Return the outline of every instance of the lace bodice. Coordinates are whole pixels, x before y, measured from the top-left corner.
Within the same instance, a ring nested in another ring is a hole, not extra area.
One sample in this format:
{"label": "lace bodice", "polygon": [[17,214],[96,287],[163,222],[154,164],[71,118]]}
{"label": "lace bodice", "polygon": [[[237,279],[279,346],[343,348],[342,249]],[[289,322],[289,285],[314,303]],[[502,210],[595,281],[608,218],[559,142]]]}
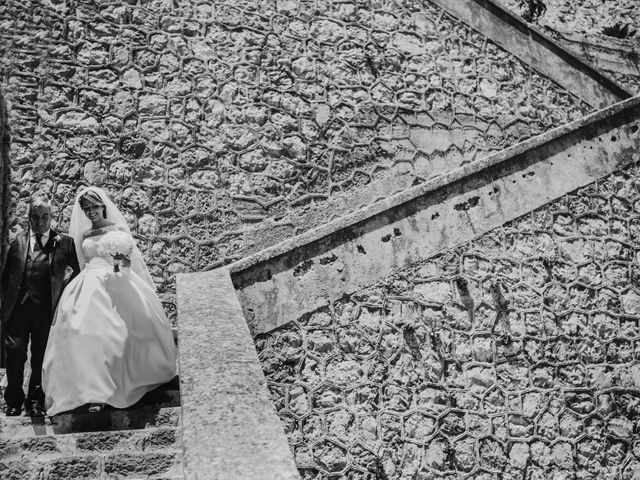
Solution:
{"label": "lace bodice", "polygon": [[82,253],[84,253],[84,257],[87,262],[93,258],[98,257],[98,241],[103,235],[95,235],[97,236],[85,238],[82,242]]}
{"label": "lace bodice", "polygon": [[99,240],[105,234],[100,234],[102,235],[97,235],[85,238],[82,243],[82,247],[83,253],[87,262],[94,258],[99,256],[97,250],[97,244]]}
{"label": "lace bodice", "polygon": [[[99,257],[97,245],[100,239],[108,232],[113,230],[117,230],[117,227],[111,226],[103,229],[102,233],[95,235],[87,236],[83,239],[82,244],[82,250],[86,263],[95,258]],[[112,260],[111,256],[106,257],[101,257],[111,262]]]}

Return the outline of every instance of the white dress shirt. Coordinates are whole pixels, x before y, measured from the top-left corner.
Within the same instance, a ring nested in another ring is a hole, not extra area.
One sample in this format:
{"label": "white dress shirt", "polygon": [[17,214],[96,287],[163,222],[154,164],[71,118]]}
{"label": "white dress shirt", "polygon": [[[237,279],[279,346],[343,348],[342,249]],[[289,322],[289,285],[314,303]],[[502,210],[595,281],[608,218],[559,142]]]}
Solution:
{"label": "white dress shirt", "polygon": [[[29,249],[30,253],[34,253],[34,247],[36,244],[36,234],[32,231],[31,230]],[[43,234],[42,233],[41,242],[44,248],[44,246],[48,242],[51,232],[51,230],[50,230]]]}

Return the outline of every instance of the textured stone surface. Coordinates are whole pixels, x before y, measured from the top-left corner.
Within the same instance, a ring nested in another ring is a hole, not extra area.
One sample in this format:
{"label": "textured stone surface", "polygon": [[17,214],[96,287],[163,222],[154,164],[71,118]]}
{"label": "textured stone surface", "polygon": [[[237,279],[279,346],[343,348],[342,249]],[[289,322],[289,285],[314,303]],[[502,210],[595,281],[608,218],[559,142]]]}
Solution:
{"label": "textured stone surface", "polygon": [[126,410],[118,410],[106,411],[99,414],[91,413],[73,413],[61,414],[51,418],[47,417],[33,420],[29,417],[6,417],[0,414],[0,440],[8,440],[22,438],[29,438],[35,435],[48,435],[65,434],[77,432],[93,432],[119,430],[132,430],[156,427],[169,427],[174,428],[180,425],[181,417],[181,411],[179,406],[148,405],[143,407]]}
{"label": "textured stone surface", "polygon": [[[624,25],[629,25],[634,29],[640,31],[640,13],[636,0],[610,0],[606,1],[598,0],[544,0],[547,10],[539,20],[540,24],[561,32],[570,33],[578,33],[590,36],[601,34],[603,29],[607,27],[612,27],[617,24]],[[517,0],[499,0],[499,2],[519,13],[524,10]]]}
{"label": "textured stone surface", "polygon": [[185,466],[184,473],[187,480],[211,479],[216,480],[295,480],[299,478],[283,429],[274,410],[256,352],[228,271],[223,267],[215,272],[180,275],[177,281],[180,306],[180,321],[179,326],[180,342],[181,390],[183,406]]}
{"label": "textured stone surface", "polygon": [[573,190],[589,184],[629,163],[640,160],[640,138],[637,133],[640,126],[640,98],[632,98],[491,156],[427,181],[410,189],[231,265],[234,281],[248,322],[253,333],[265,332],[365,287],[398,269],[464,243]]}
{"label": "textured stone surface", "polygon": [[27,479],[50,480],[124,478],[139,479],[182,478],[182,454],[180,442],[176,440],[181,430],[174,428],[150,428],[145,430],[133,431],[109,431],[93,433],[80,433],[61,435],[48,435],[0,440],[0,476],[4,479]]}
{"label": "textured stone surface", "polygon": [[109,455],[86,455],[70,457],[59,457],[53,456],[43,457],[39,460],[25,458],[18,460],[0,462],[0,473],[3,479],[12,480],[63,480],[134,479],[139,480],[182,479],[179,454],[172,452],[137,453],[133,454],[121,453]]}
{"label": "textured stone surface", "polygon": [[[636,52],[640,44],[640,14],[636,0],[610,0],[606,1],[594,0],[583,1],[579,0],[544,0],[547,9],[537,22],[544,27],[548,27],[556,32],[555,36],[562,40],[564,36],[571,36],[575,41],[579,38],[589,46],[585,48],[578,48],[578,53],[583,55],[589,61],[599,65],[600,50],[605,46],[605,50],[618,50],[620,54],[617,60],[621,66],[604,65],[602,69],[622,85],[633,92],[640,92],[640,63]],[[634,36],[626,40],[618,39],[603,34],[603,29],[617,25],[623,26],[627,25],[636,32]],[[499,2],[516,13],[520,14],[524,13],[524,7],[517,0],[500,0]],[[573,45],[568,47],[575,50]],[[628,66],[632,67],[630,72]]]}
{"label": "textured stone surface", "polygon": [[[171,389],[174,385],[168,384],[147,395],[141,403],[125,410],[106,410],[100,413],[66,413],[51,417],[32,418],[27,416],[7,417],[0,412],[0,478],[45,480],[92,479],[182,480],[182,444],[181,411],[176,390]],[[5,383],[1,381],[5,371],[0,369],[0,386]]]}
{"label": "textured stone surface", "polygon": [[619,83],[627,88],[631,91],[635,93],[640,92],[640,75],[632,74],[628,74],[611,71],[607,72]]}
{"label": "textured stone surface", "polygon": [[550,39],[548,34],[502,8],[492,1],[462,0],[455,2],[444,0],[431,0],[450,14],[459,19],[517,57],[527,64],[534,65],[537,71],[547,76],[591,105],[600,109],[630,97],[630,93],[587,62],[571,54]]}
{"label": "textured stone surface", "polygon": [[639,396],[637,342],[640,337],[640,295],[637,283],[637,252],[640,248],[636,225],[640,220],[640,167],[635,164],[511,222],[467,244],[404,269],[367,288],[255,340],[274,401],[287,432],[303,478],[389,478],[636,478],[640,463],[636,451]]}
{"label": "textured stone surface", "polygon": [[0,84],[11,104],[15,191],[20,200],[16,218],[24,219],[24,198],[38,186],[52,193],[63,230],[76,187],[83,182],[106,186],[129,217],[165,301],[172,302],[174,273],[210,268],[258,250],[392,192],[583,115],[589,107],[428,2],[317,2],[313,1],[239,2],[154,1],[101,3],[6,0],[0,7]]}

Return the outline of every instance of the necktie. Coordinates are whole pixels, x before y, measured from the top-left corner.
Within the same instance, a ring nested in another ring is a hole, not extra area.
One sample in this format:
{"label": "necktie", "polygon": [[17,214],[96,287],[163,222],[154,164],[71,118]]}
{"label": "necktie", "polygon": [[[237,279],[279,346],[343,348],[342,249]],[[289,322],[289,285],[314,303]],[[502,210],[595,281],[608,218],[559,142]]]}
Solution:
{"label": "necktie", "polygon": [[42,238],[42,234],[35,234],[36,242],[36,243],[34,247],[34,251],[38,251],[43,249]]}

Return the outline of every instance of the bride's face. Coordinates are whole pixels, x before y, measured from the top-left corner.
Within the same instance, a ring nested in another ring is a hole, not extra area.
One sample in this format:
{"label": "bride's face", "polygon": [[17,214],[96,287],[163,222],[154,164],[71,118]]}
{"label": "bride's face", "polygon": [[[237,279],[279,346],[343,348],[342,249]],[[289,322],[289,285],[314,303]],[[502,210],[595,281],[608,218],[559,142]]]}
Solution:
{"label": "bride's face", "polygon": [[84,213],[93,224],[99,223],[104,219],[103,215],[104,205],[94,204],[82,203],[82,209]]}

